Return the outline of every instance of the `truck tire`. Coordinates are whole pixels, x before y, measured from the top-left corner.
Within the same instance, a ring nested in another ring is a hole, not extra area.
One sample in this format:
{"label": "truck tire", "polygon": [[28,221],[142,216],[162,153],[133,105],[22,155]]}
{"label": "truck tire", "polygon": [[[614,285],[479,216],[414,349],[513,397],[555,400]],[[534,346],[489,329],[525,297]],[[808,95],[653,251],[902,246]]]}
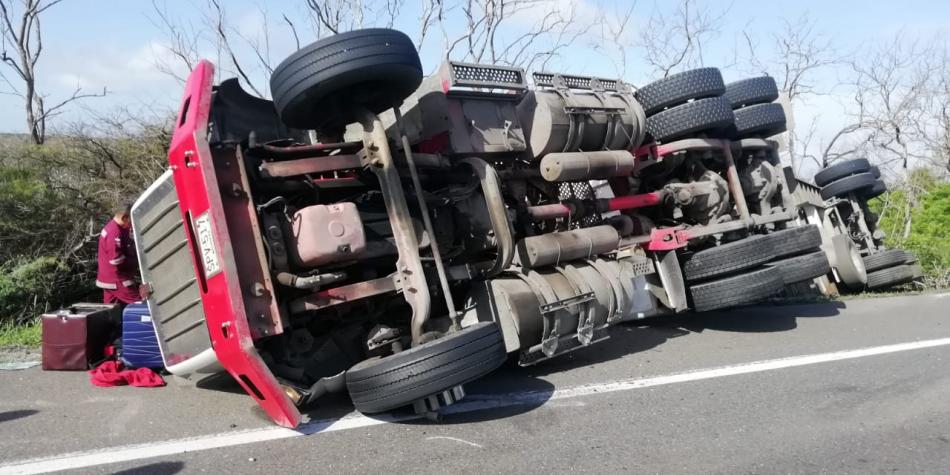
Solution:
{"label": "truck tire", "polygon": [[738,272],[758,266],[772,260],[775,256],[773,247],[766,236],[756,235],[708,249],[697,252],[690,257],[683,267],[684,275],[687,281],[696,281]]}
{"label": "truck tire", "polygon": [[841,281],[848,287],[852,289],[862,289],[867,282],[867,272],[862,258],[849,236],[839,234],[832,237],[832,248],[835,258],[834,266]]}
{"label": "truck tire", "polygon": [[855,174],[869,172],[871,167],[867,159],[854,159],[838,163],[824,168],[815,175],[814,179],[817,186],[822,187],[827,185],[839,179]]}
{"label": "truck tire", "polygon": [[646,132],[657,141],[666,142],[703,132],[713,135],[720,134],[726,135],[726,130],[732,128],[735,120],[733,112],[727,100],[721,97],[713,97],[713,98],[701,99],[664,110],[648,117],[646,121]]}
{"label": "truck tire", "polygon": [[868,273],[867,287],[872,290],[884,288],[907,283],[913,281],[918,272],[914,269],[915,265],[899,265],[892,267],[883,269]]}
{"label": "truck tire", "polygon": [[271,76],[270,84],[275,106],[282,121],[288,126],[301,129],[319,129],[326,126],[343,126],[356,120],[358,109],[365,108],[377,113],[392,107],[410,95],[420,85],[423,74],[419,57],[412,41],[403,32],[387,29],[363,29],[346,32],[319,40],[295,52],[278,65]]}
{"label": "truck tire", "polygon": [[783,107],[780,104],[773,103],[759,104],[741,108],[734,111],[735,117],[735,138],[746,138],[759,136],[764,137],[770,137],[786,131],[786,118]]}
{"label": "truck tire", "polygon": [[839,179],[821,188],[820,195],[825,201],[835,197],[840,197],[852,192],[861,192],[872,187],[876,180],[870,173],[860,173]]}
{"label": "truck tire", "polygon": [[828,274],[831,269],[827,256],[824,251],[820,251],[775,261],[766,264],[767,267],[775,267],[781,274],[783,281],[786,285],[810,280]]}
{"label": "truck tire", "polygon": [[881,180],[877,179],[871,187],[862,193],[862,197],[866,200],[869,200],[877,197],[886,192],[887,190],[885,183]]}
{"label": "truck tire", "polygon": [[878,166],[871,166],[869,170],[869,171],[875,178],[880,179],[881,175],[881,174],[880,170]]}
{"label": "truck tire", "polygon": [[913,252],[907,251],[903,251],[904,255],[905,255],[905,259],[904,263],[907,264],[911,264],[917,262],[917,257]]}
{"label": "truck tire", "polygon": [[913,280],[916,281],[923,279],[924,275],[922,268],[918,265],[911,265],[913,276]]}
{"label": "truck tire", "polygon": [[766,236],[776,257],[790,256],[813,250],[821,246],[822,242],[821,234],[819,228],[815,225],[810,225],[800,226],[774,232]]}
{"label": "truck tire", "polygon": [[737,81],[730,83],[725,86],[725,91],[724,95],[730,102],[734,109],[752,105],[770,103],[778,99],[779,94],[775,79],[769,76],[761,76]]}
{"label": "truck tire", "polygon": [[863,259],[867,272],[871,272],[901,264],[905,264],[907,261],[907,252],[900,249],[889,249],[864,257]]}
{"label": "truck tire", "polygon": [[758,302],[778,293],[785,287],[779,270],[773,267],[762,267],[749,272],[690,286],[690,294],[693,304],[693,308],[697,311],[709,311],[750,304]]}
{"label": "truck tire", "polygon": [[365,360],[346,371],[346,384],[355,408],[364,413],[377,413],[408,405],[415,401],[476,379],[487,374],[502,365],[507,359],[503,338],[496,324],[489,322],[480,322],[435,340],[381,359]]}
{"label": "truck tire", "polygon": [[681,72],[648,84],[636,91],[635,97],[642,106],[648,116],[666,108],[684,104],[691,100],[720,96],[725,92],[725,86],[720,71],[716,68],[708,67]]}

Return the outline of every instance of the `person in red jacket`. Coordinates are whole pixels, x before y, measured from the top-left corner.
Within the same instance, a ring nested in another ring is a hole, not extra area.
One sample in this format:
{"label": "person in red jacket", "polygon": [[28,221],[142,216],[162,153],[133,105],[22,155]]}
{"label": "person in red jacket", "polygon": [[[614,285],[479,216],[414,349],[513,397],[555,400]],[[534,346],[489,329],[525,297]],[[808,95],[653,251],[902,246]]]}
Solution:
{"label": "person in red jacket", "polygon": [[138,261],[134,242],[131,231],[130,208],[126,206],[117,210],[112,218],[101,231],[98,243],[98,268],[96,286],[103,290],[103,303],[114,303],[127,304],[142,300],[138,279]]}

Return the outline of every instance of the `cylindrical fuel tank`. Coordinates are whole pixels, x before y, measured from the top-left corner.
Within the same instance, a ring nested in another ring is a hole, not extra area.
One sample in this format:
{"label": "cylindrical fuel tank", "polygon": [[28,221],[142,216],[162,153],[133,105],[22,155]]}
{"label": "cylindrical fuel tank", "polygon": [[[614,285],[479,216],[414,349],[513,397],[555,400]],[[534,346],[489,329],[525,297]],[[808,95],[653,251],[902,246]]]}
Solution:
{"label": "cylindrical fuel tank", "polygon": [[516,245],[516,258],[522,267],[535,268],[580,259],[588,258],[615,250],[619,243],[619,234],[613,226],[607,225],[593,227],[580,229],[570,231],[546,234],[524,238]]}
{"label": "cylindrical fuel tank", "polygon": [[603,179],[620,176],[630,175],[634,169],[635,161],[634,156],[627,150],[610,150],[606,151],[551,153],[542,158],[540,165],[541,174],[544,179],[551,182],[570,181],[583,181],[595,179]]}
{"label": "cylindrical fuel tank", "polygon": [[[600,93],[571,91],[563,96],[554,91],[538,90],[528,92],[518,106],[518,113],[528,144],[528,149],[533,158],[538,159],[549,153],[561,152],[609,150],[628,150],[639,146],[645,134],[645,116],[639,103],[630,95],[610,92]],[[572,115],[575,121],[572,127]]]}
{"label": "cylindrical fuel tank", "polygon": [[[583,321],[595,328],[617,321],[631,304],[633,292],[632,281],[624,279],[622,265],[619,261],[598,259],[575,261],[564,265],[529,271],[525,274],[508,276],[489,280],[473,286],[469,293],[466,305],[467,311],[463,321],[467,323],[478,321],[495,321],[500,325],[508,353],[532,348],[551,336],[557,326],[557,337],[563,337],[577,333]],[[560,308],[544,315],[541,310],[542,305],[570,299],[587,293],[593,293],[593,299]]]}

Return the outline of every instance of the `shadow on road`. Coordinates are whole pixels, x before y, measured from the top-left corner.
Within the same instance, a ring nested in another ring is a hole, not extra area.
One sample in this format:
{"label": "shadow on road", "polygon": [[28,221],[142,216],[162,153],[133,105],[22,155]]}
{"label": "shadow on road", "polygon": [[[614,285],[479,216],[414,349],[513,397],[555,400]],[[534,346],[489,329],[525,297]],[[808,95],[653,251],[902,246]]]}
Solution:
{"label": "shadow on road", "polygon": [[756,306],[721,311],[690,314],[678,318],[680,327],[693,332],[700,332],[706,329],[735,332],[746,332],[750,333],[787,331],[797,328],[797,318],[831,317],[839,314],[841,309],[845,308],[844,302],[832,301],[819,303],[792,305]]}
{"label": "shadow on road", "polygon": [[40,411],[29,409],[27,410],[16,410],[0,412],[0,423],[6,422],[22,418],[32,416]]}
{"label": "shadow on road", "polygon": [[149,464],[120,471],[113,472],[113,475],[172,475],[181,472],[185,466],[184,462],[178,461],[174,461],[172,462],[160,462]]}

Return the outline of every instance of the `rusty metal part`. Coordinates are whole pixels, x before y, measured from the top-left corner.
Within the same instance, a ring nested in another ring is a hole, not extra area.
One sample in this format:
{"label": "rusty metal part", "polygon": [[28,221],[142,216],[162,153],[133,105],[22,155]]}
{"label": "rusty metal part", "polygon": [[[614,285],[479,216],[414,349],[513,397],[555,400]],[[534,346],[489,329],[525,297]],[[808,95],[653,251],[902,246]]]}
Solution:
{"label": "rusty metal part", "polygon": [[621,237],[626,237],[632,235],[635,229],[634,219],[629,216],[621,214],[607,218],[607,223],[614,227],[618,232]]}
{"label": "rusty metal part", "polygon": [[510,266],[515,253],[515,244],[501,190],[499,177],[494,167],[478,157],[469,157],[459,161],[470,166],[478,177],[486,204],[496,243],[496,258],[492,266],[484,271],[484,276],[491,277],[499,274]]}
{"label": "rusty metal part", "polygon": [[318,311],[338,305],[357,301],[367,298],[387,293],[394,292],[398,289],[395,275],[347,285],[321,291],[292,301],[289,306],[291,313],[296,314],[309,311]]}
{"label": "rusty metal part", "polygon": [[536,221],[541,221],[553,219],[570,217],[573,213],[573,209],[570,205],[562,203],[554,203],[556,204],[551,204],[532,206],[528,207],[527,210],[532,219]]}
{"label": "rusty metal part", "polygon": [[257,339],[271,336],[282,333],[284,329],[276,300],[264,251],[257,211],[249,193],[250,187],[245,167],[245,161],[240,147],[225,147],[212,150],[214,168],[221,194],[221,200],[231,238],[230,249],[233,255],[242,257],[233,261],[236,268],[245,310],[252,338]]}
{"label": "rusty metal part", "polygon": [[632,154],[625,150],[558,153],[551,153],[542,158],[540,165],[541,175],[548,182],[577,181],[625,176],[631,174],[635,165],[635,160]]}
{"label": "rusty metal part", "polygon": [[360,142],[322,143],[303,145],[279,146],[256,143],[252,140],[247,150],[253,154],[264,158],[269,158],[288,159],[298,157],[311,157],[315,155],[326,155],[328,151],[349,149],[353,150],[357,149],[363,144]]}
{"label": "rusty metal part", "polygon": [[397,128],[399,130],[404,154],[408,167],[418,205],[422,216],[425,229],[431,238],[430,248],[450,318],[453,322],[453,330],[460,330],[459,319],[460,318],[456,309],[449,285],[440,251],[432,223],[430,215],[414,160],[409,141],[403,129],[401,114],[397,106],[394,111]]}
{"label": "rusty metal part", "polygon": [[280,178],[325,173],[344,170],[361,168],[363,164],[359,156],[354,155],[336,155],[313,157],[291,160],[268,162],[263,162],[260,166],[261,175],[265,178]]}
{"label": "rusty metal part", "polygon": [[413,344],[418,344],[425,330],[425,324],[430,317],[431,303],[430,294],[418,248],[418,244],[398,171],[393,161],[385,130],[378,116],[367,110],[362,112],[360,121],[363,127],[363,138],[366,161],[378,178],[399,256],[396,267],[401,280],[403,296],[412,309],[411,330]]}
{"label": "rusty metal part", "polygon": [[660,191],[640,194],[621,196],[613,198],[603,199],[598,200],[598,209],[605,211],[616,211],[634,209],[658,205],[662,202],[667,194],[666,191]]}
{"label": "rusty metal part", "polygon": [[354,203],[345,202],[327,205],[314,205],[303,208],[294,213],[291,225],[292,256],[298,265],[305,267],[313,267],[358,258],[366,248],[366,234],[358,211]]}
{"label": "rusty metal part", "polygon": [[305,290],[314,289],[337,282],[346,278],[346,273],[342,272],[336,272],[307,276],[301,276],[287,272],[279,272],[276,277],[279,283],[286,286]]}
{"label": "rusty metal part", "polygon": [[774,196],[780,191],[781,182],[780,171],[763,158],[753,158],[749,164],[745,166],[739,175],[739,179],[743,189],[747,196],[755,200],[759,205],[759,210],[763,213],[767,212],[770,208],[769,204]]}
{"label": "rusty metal part", "polygon": [[660,191],[640,194],[598,199],[591,201],[575,201],[533,206],[527,208],[528,214],[536,221],[541,221],[560,218],[567,218],[581,211],[589,210],[601,213],[611,211],[627,210],[652,206],[661,204],[667,195],[666,189]]}
{"label": "rusty metal part", "polygon": [[518,262],[522,267],[534,268],[591,257],[616,250],[620,240],[619,234],[615,228],[609,225],[603,225],[594,227],[556,233],[552,233],[529,237],[520,241],[517,246],[517,256]]}
{"label": "rusty metal part", "polygon": [[663,187],[667,194],[690,222],[706,225],[715,222],[720,218],[728,214],[732,209],[732,200],[730,200],[730,190],[727,181],[713,171],[707,169],[694,181],[683,183],[672,182]]}
{"label": "rusty metal part", "polygon": [[741,220],[750,224],[750,213],[745,198],[732,155],[731,146],[728,142],[724,141],[724,146],[721,147],[726,164],[726,177],[732,199],[734,200],[736,209],[738,212]]}

